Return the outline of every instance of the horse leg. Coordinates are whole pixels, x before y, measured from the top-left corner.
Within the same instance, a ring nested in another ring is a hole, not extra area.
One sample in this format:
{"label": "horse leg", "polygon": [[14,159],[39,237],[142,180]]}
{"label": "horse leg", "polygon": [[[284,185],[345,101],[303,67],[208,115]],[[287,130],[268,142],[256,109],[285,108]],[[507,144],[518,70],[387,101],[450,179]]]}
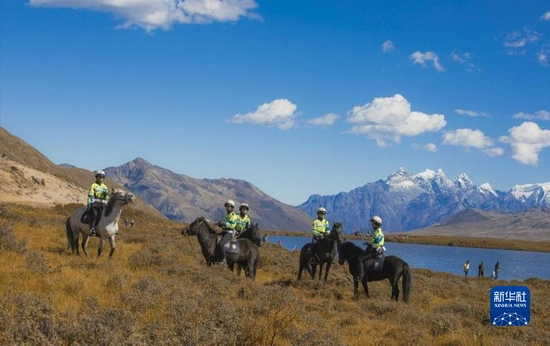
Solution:
{"label": "horse leg", "polygon": [[112,259],[114,253],[116,248],[115,240],[115,236],[113,235],[109,237],[109,242],[111,249],[109,255],[109,259]]}
{"label": "horse leg", "polygon": [[318,280],[321,280],[323,270],[324,262],[321,262],[319,267],[319,271]]}
{"label": "horse leg", "polygon": [[85,232],[82,236],[82,242],[81,246],[83,251],[85,255],[85,257],[88,257],[87,248],[89,238],[88,234],[85,234]]}
{"label": "horse leg", "polygon": [[325,271],[325,276],[324,281],[327,282],[327,280],[331,266],[331,262],[330,260],[327,264]]}
{"label": "horse leg", "polygon": [[297,280],[300,280],[301,278],[302,272],[304,268],[303,262],[304,261],[300,260],[299,270]]}
{"label": "horse leg", "polygon": [[359,298],[358,289],[358,281],[354,275],[354,298],[357,299]]}
{"label": "horse leg", "polygon": [[97,257],[99,258],[102,252],[103,244],[104,243],[103,238],[100,237],[98,244],[98,248]]}
{"label": "horse leg", "polygon": [[370,298],[367,282],[367,278],[363,279],[362,283],[364,292],[367,298]]}

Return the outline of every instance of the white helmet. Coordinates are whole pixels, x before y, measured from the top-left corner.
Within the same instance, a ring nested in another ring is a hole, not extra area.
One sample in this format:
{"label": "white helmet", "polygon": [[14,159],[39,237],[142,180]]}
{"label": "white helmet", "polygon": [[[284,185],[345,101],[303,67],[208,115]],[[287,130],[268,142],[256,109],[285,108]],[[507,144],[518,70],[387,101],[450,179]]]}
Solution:
{"label": "white helmet", "polygon": [[321,213],[320,212],[327,214],[325,213],[327,212],[325,208],[321,207],[317,209],[317,213]]}
{"label": "white helmet", "polygon": [[224,204],[224,206],[230,205],[231,206],[234,208],[235,208],[235,202],[232,200],[227,200]]}
{"label": "white helmet", "polygon": [[250,210],[250,208],[248,204],[244,203],[242,203],[239,208],[240,211],[242,208],[247,208],[245,209]]}
{"label": "white helmet", "polygon": [[95,176],[98,177],[96,176],[101,176],[105,177],[105,172],[102,170],[96,170],[94,173]]}
{"label": "white helmet", "polygon": [[369,220],[378,224],[378,225],[382,225],[382,220],[379,216],[375,216]]}

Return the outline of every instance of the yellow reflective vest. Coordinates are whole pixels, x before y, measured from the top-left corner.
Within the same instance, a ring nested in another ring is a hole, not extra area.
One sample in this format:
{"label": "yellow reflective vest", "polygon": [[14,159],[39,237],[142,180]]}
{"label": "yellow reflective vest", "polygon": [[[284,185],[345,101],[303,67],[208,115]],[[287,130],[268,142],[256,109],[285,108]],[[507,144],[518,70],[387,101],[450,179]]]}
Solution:
{"label": "yellow reflective vest", "polygon": [[250,225],[250,219],[248,215],[245,215],[243,216],[239,214],[237,214],[236,219],[235,229],[238,234],[239,234],[247,229]]}
{"label": "yellow reflective vest", "polygon": [[92,204],[94,199],[107,200],[109,199],[108,190],[107,186],[103,183],[100,183],[94,182],[90,187],[88,194],[88,197],[87,202]]}
{"label": "yellow reflective vest", "polygon": [[323,236],[329,233],[330,233],[329,226],[329,222],[325,219],[321,219],[317,218],[313,220],[312,229],[312,233],[314,237],[318,237]]}
{"label": "yellow reflective vest", "polygon": [[237,217],[236,213],[232,211],[226,213],[225,217],[221,220],[221,225],[224,230],[227,230],[234,231],[235,229]]}
{"label": "yellow reflective vest", "polygon": [[373,233],[371,237],[371,243],[373,248],[377,249],[383,246],[384,244],[384,235],[381,228],[377,228]]}

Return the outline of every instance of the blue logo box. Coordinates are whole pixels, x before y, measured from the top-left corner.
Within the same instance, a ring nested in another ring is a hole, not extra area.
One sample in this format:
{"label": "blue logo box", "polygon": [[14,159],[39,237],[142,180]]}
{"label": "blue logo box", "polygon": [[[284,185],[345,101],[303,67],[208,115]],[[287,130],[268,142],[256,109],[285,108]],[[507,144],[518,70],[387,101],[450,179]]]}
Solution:
{"label": "blue logo box", "polygon": [[524,286],[496,286],[491,289],[490,298],[490,317],[492,325],[501,327],[508,326],[527,326],[530,322],[530,291],[528,287]]}

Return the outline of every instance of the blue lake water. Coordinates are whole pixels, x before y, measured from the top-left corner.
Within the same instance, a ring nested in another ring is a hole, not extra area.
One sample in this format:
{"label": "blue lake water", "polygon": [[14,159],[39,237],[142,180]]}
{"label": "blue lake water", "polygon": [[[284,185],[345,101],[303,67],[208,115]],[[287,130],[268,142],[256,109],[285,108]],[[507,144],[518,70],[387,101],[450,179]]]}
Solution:
{"label": "blue lake water", "polygon": [[[504,280],[535,278],[550,279],[550,253],[544,252],[538,252],[507,250],[473,248],[431,245],[396,243],[386,243],[386,255],[394,255],[404,259],[412,268],[422,268],[459,275],[463,275],[463,264],[468,259],[470,263],[469,277],[477,276],[479,263],[483,261],[485,265],[485,276],[490,276],[496,262],[500,261],[501,269],[498,278]],[[311,241],[310,237],[278,236],[270,235],[267,240],[274,245],[281,241],[283,247],[289,250],[300,250],[303,245]],[[364,240],[350,240],[363,248]]]}

